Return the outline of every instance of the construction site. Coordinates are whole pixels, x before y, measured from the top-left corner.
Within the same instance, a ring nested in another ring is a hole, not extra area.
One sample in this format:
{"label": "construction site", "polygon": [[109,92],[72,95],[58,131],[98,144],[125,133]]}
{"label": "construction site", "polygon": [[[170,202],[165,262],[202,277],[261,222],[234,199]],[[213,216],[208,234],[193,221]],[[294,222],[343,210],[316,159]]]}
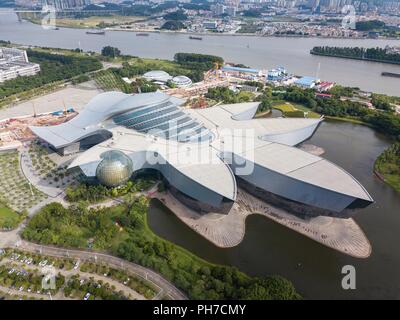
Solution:
{"label": "construction site", "polygon": [[69,120],[76,116],[78,114],[72,109],[59,111],[44,114],[4,119],[0,121],[0,151],[10,150],[19,148],[25,143],[34,140],[36,137],[29,128],[29,126],[43,126],[60,124]]}

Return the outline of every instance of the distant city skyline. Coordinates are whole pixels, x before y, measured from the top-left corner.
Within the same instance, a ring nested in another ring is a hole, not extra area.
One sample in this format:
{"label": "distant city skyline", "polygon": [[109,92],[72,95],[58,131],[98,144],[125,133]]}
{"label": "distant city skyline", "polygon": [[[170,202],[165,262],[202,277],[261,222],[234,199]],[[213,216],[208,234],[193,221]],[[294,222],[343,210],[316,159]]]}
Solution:
{"label": "distant city skyline", "polygon": [[[207,0],[205,1],[213,5],[211,10],[217,15],[227,14],[231,16],[235,16],[237,11],[246,10],[253,8],[257,9],[261,6],[272,9],[279,8],[290,10],[297,8],[300,10],[308,9],[315,13],[340,13],[346,5],[353,5],[356,11],[360,13],[374,12],[387,13],[391,14],[396,13],[400,14],[400,0],[373,0],[368,2],[357,0]],[[33,8],[40,8],[44,5],[54,6],[56,10],[77,9],[81,9],[90,4],[110,3],[119,4],[124,3],[125,6],[129,5],[129,2],[122,0],[31,0],[15,0],[16,5],[20,7]],[[162,3],[174,1],[181,3],[186,3],[191,0],[142,0],[138,1],[132,0],[130,4]]]}

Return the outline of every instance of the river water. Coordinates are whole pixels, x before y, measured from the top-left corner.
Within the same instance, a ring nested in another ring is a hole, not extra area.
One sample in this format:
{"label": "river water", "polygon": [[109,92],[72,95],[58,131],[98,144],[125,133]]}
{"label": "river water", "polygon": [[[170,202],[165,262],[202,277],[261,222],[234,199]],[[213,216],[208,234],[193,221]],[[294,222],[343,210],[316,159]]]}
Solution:
{"label": "river water", "polygon": [[299,75],[317,76],[323,80],[336,82],[345,85],[359,87],[365,90],[394,95],[400,95],[400,79],[380,76],[382,71],[400,73],[400,66],[377,63],[317,56],[309,54],[310,49],[315,46],[345,46],[382,47],[389,45],[400,45],[400,40],[352,39],[289,38],[216,35],[203,36],[203,41],[190,40],[187,34],[167,33],[153,33],[146,37],[137,36],[131,32],[118,31],[108,32],[104,36],[98,35],[87,35],[85,30],[62,28],[58,30],[46,30],[39,26],[25,21],[19,22],[16,15],[4,9],[0,10],[0,40],[8,40],[16,43],[42,46],[74,49],[79,47],[84,50],[100,51],[102,47],[109,45],[117,47],[124,53],[144,57],[172,59],[176,52],[194,52],[221,55],[226,61],[245,64],[255,68],[268,69],[278,66],[285,66],[289,72]]}
{"label": "river water", "polygon": [[[364,260],[351,258],[319,244],[263,217],[255,215],[249,217],[246,223],[246,234],[242,243],[236,247],[228,249],[217,248],[187,227],[159,203],[153,202],[149,214],[149,225],[157,234],[186,248],[209,261],[236,266],[248,274],[262,276],[277,274],[287,277],[306,298],[400,298],[400,196],[372,174],[374,160],[391,142],[368,127],[340,122],[325,121],[309,142],[325,149],[325,157],[346,169],[364,185],[376,202],[356,215],[355,219],[364,231],[372,244],[372,256]],[[318,72],[321,79],[336,81],[345,85],[357,86],[363,89],[400,96],[400,79],[385,78],[380,76],[381,71],[400,72],[400,66],[313,56],[308,53],[314,45],[381,47],[388,45],[398,45],[400,41],[364,40],[268,38],[233,36],[204,36],[202,41],[189,40],[187,35],[171,34],[152,34],[148,37],[138,37],[129,32],[107,32],[106,36],[86,35],[85,30],[63,29],[56,31],[47,30],[27,22],[18,22],[15,15],[0,10],[0,39],[24,44],[66,48],[80,47],[85,50],[99,51],[105,45],[117,46],[125,53],[145,57],[172,59],[175,52],[195,52],[221,55],[227,60],[259,68],[271,68],[277,65],[283,65],[294,74],[314,75]],[[357,290],[344,291],[341,287],[341,268],[348,264],[355,265],[357,273]]]}
{"label": "river water", "polygon": [[[243,242],[236,247],[228,249],[221,249],[208,242],[185,225],[159,203],[153,200],[148,218],[150,227],[159,235],[184,247],[205,259],[217,263],[232,265],[251,275],[264,276],[272,274],[279,274],[291,280],[304,297],[320,299],[336,298],[340,299],[361,298],[378,299],[383,298],[400,299],[400,195],[376,178],[372,172],[374,160],[390,143],[386,138],[367,127],[348,123],[325,121],[311,140],[307,142],[324,148],[326,152],[323,156],[346,169],[364,185],[376,202],[370,206],[358,212],[355,219],[366,234],[372,245],[372,255],[367,259],[352,258],[321,245],[264,217],[257,215],[250,216],[246,222],[246,234]],[[356,267],[356,290],[343,290],[341,286],[341,268],[349,264]]]}

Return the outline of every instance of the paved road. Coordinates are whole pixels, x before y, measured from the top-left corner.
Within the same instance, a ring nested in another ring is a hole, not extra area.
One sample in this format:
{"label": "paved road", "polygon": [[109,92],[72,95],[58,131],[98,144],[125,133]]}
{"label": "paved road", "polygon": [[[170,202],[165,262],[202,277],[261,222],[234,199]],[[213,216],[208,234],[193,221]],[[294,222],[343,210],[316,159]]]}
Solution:
{"label": "paved road", "polygon": [[114,256],[95,252],[72,249],[67,249],[56,247],[39,245],[21,240],[14,245],[20,249],[34,253],[37,253],[49,256],[64,258],[68,257],[70,258],[79,259],[82,261],[88,261],[98,263],[103,263],[113,268],[125,270],[142,278],[152,283],[153,285],[162,290],[162,293],[168,295],[175,300],[186,300],[187,298],[184,294],[171,283],[165,279],[159,274],[151,270],[141,266]]}
{"label": "paved road", "polygon": [[[56,268],[55,269],[56,274],[60,273],[62,275],[68,280],[75,275],[79,275],[81,280],[82,279],[86,280],[92,278],[97,282],[101,281],[115,287],[116,292],[122,291],[126,297],[130,296],[136,300],[146,300],[145,297],[129,287],[123,284],[118,281],[108,277],[99,274],[83,272],[78,269],[64,270]],[[20,262],[16,262],[7,258],[0,261],[0,265],[11,265],[9,264],[17,265],[19,268],[26,269],[26,265]],[[62,292],[64,290],[60,290],[54,297],[54,299],[65,299],[65,298]],[[46,296],[46,295],[34,293],[36,298],[42,298]],[[22,294],[27,294],[25,295],[29,296],[33,293],[24,291]]]}
{"label": "paved road", "polygon": [[[113,256],[105,254],[88,251],[78,250],[73,249],[73,250],[56,247],[39,245],[22,240],[21,241],[20,232],[25,228],[25,220],[14,230],[7,232],[0,232],[0,248],[15,247],[28,251],[56,257],[68,257],[78,259],[85,261],[97,262],[106,264],[111,267],[126,270],[143,278],[162,290],[162,293],[169,295],[172,299],[179,300],[184,300],[188,298],[185,295],[171,283],[159,274],[151,270],[141,266]],[[31,217],[40,210],[41,207],[51,202],[59,202],[66,206],[68,205],[62,197],[61,195],[55,198],[47,198],[29,211],[28,215]],[[110,203],[106,203],[106,206],[115,203],[113,199]],[[149,192],[156,189],[156,184]],[[157,298],[162,296],[162,294],[158,294]]]}

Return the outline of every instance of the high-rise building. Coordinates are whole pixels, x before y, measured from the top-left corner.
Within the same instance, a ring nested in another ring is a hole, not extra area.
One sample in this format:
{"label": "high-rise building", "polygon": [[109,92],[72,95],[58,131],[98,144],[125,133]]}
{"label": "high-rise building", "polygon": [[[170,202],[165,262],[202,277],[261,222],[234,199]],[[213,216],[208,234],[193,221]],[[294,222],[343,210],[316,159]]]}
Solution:
{"label": "high-rise building", "polygon": [[90,4],[92,2],[89,0],[43,0],[42,3],[43,6],[47,5],[49,6],[53,6],[57,11],[71,9],[81,9]]}
{"label": "high-rise building", "polygon": [[225,6],[222,4],[219,3],[212,6],[212,11],[214,15],[219,15],[217,16],[224,14],[225,12]]}
{"label": "high-rise building", "polygon": [[15,0],[15,3],[16,7],[28,8],[33,9],[31,8],[36,8],[41,7],[42,1],[43,0]]}
{"label": "high-rise building", "polygon": [[231,7],[226,7],[226,10],[225,10],[227,14],[228,15],[232,17],[235,17],[236,15],[236,7],[230,6]]}

